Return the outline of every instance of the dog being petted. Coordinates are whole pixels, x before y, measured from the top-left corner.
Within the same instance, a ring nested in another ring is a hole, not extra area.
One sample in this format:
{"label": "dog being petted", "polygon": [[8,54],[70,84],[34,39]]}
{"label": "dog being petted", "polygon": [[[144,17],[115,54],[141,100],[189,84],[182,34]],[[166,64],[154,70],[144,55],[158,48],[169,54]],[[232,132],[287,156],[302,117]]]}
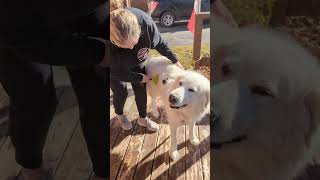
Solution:
{"label": "dog being petted", "polygon": [[200,73],[193,70],[184,70],[173,64],[166,57],[161,56],[157,57],[153,57],[148,60],[146,67],[147,75],[150,77],[156,77],[157,83],[153,80],[147,83],[147,88],[148,92],[151,97],[151,102],[152,112],[154,117],[159,117],[160,113],[156,104],[157,100],[161,101],[163,105],[163,108],[167,116],[167,120],[170,128],[171,141],[169,154],[172,160],[177,160],[179,157],[177,140],[180,135],[176,131],[184,125],[188,125],[190,140],[191,144],[195,146],[199,146],[200,141],[197,135],[198,128],[196,127],[196,123],[202,120],[205,115],[209,114],[210,104],[210,83],[209,79]]}

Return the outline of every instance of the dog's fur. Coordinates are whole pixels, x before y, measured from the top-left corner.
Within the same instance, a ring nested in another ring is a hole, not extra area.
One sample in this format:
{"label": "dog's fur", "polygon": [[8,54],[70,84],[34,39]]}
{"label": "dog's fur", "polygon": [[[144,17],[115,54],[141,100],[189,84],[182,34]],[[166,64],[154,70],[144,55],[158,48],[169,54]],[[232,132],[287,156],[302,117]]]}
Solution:
{"label": "dog's fur", "polygon": [[217,68],[226,73],[220,81],[212,87],[213,112],[217,118],[213,120],[211,130],[211,144],[215,144],[228,141],[237,136],[246,135],[247,139],[229,144],[224,144],[218,149],[211,149],[214,158],[213,163],[213,178],[220,180],[290,180],[303,171],[307,164],[311,162],[314,155],[320,152],[320,134],[319,130],[320,116],[320,75],[317,60],[298,44],[290,38],[283,34],[255,28],[237,29],[220,28],[218,22],[212,26],[213,32],[211,40],[216,47],[224,46],[224,58]]}
{"label": "dog's fur", "polygon": [[[147,89],[152,99],[152,112],[155,117],[159,116],[158,109],[156,103],[157,99],[161,100],[164,106],[164,109],[167,115],[171,133],[170,157],[174,160],[178,159],[177,142],[177,128],[185,123],[189,125],[190,142],[194,145],[199,145],[199,140],[195,134],[195,123],[200,120],[201,120],[204,115],[209,112],[210,102],[210,82],[206,77],[197,72],[189,70],[182,70],[165,57],[153,57],[148,60],[146,67],[147,76],[151,77],[158,75],[159,79],[157,85],[152,82],[147,83]],[[171,97],[171,103],[170,100],[170,95]]]}

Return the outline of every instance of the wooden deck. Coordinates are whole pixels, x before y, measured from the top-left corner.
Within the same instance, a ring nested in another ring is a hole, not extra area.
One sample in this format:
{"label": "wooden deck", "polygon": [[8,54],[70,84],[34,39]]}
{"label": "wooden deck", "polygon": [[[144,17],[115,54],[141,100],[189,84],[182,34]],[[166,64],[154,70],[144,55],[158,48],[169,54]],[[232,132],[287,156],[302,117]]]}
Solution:
{"label": "wooden deck", "polygon": [[111,128],[110,133],[110,168],[111,180],[116,179],[126,180],[135,179],[139,180],[150,179],[161,179],[165,180],[170,179],[203,180],[201,179],[210,180],[210,162],[209,139],[209,135],[210,131],[209,126],[209,118],[207,117],[197,126],[198,130],[198,136],[202,142],[197,148],[190,144],[189,139],[189,133],[185,126],[178,129],[178,147],[180,158],[176,161],[171,161],[169,155],[170,131],[164,115],[163,114],[157,119],[154,120],[160,124],[160,132],[153,132],[146,130],[146,128],[137,125],[136,121],[138,117],[137,107],[136,107],[132,90],[131,90],[125,105],[125,111],[129,120],[132,120],[133,127],[131,130],[127,131],[122,130],[119,123],[112,118],[115,116],[112,105],[110,115],[111,119],[110,124]]}
{"label": "wooden deck", "polygon": [[[209,180],[209,165],[210,161],[209,146],[209,130],[208,119],[204,120],[198,127],[201,143],[200,147],[194,147],[190,144],[188,132],[184,127],[179,130],[179,149],[180,159],[175,162],[169,161],[169,156],[168,152],[169,144],[169,129],[164,116],[156,120],[160,124],[160,131],[153,133],[135,124],[138,114],[132,91],[130,91],[128,99],[125,106],[125,111],[128,112],[128,118],[133,120],[133,129],[129,131],[122,130],[117,122],[110,123],[110,167],[111,179],[135,179],[139,180],[146,179],[190,179],[199,180],[204,179]],[[83,135],[80,126],[79,119],[78,108],[75,96],[64,70],[56,69],[58,75],[55,79],[56,83],[59,102],[58,108],[48,134],[47,141],[44,150],[44,159],[53,167],[54,175],[56,180],[89,180],[93,174]],[[20,174],[21,167],[14,161],[14,149],[9,137],[0,137],[0,180],[4,180],[8,177]],[[1,91],[0,96],[0,109],[6,105],[8,101]],[[111,115],[114,115],[114,111],[111,105]]]}
{"label": "wooden deck", "polygon": [[[92,173],[91,163],[87,151],[80,125],[79,120],[78,108],[75,96],[73,90],[68,82],[68,78],[64,71],[58,68],[59,73],[56,79],[58,82],[57,92],[59,100],[58,108],[48,134],[47,141],[44,150],[44,159],[53,167],[54,175],[56,180],[87,180],[91,179]],[[0,137],[0,180],[4,180],[8,177],[16,175],[20,173],[21,167],[17,165],[14,159],[14,150],[10,140],[8,137]],[[0,98],[0,109],[4,104],[5,98]]]}

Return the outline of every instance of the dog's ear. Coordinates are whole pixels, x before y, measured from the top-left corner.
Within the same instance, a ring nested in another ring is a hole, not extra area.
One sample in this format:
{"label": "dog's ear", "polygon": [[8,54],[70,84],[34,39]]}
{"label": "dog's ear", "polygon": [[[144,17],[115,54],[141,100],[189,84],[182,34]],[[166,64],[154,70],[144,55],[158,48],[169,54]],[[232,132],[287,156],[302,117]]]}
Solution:
{"label": "dog's ear", "polygon": [[315,134],[320,124],[320,88],[316,89],[314,89],[307,94],[304,98],[304,101],[306,108],[310,115],[309,122],[309,126],[306,133],[305,138],[306,146],[309,147],[310,147],[312,140],[313,135]]}

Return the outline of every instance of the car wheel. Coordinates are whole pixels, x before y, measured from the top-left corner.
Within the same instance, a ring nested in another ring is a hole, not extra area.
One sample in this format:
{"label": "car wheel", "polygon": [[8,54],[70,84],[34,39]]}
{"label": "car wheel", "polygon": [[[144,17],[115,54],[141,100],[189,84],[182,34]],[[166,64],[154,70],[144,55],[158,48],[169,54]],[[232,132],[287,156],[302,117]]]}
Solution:
{"label": "car wheel", "polygon": [[166,12],[162,14],[160,21],[161,21],[161,25],[167,27],[169,27],[173,25],[175,21],[175,17],[173,13],[169,12]]}

